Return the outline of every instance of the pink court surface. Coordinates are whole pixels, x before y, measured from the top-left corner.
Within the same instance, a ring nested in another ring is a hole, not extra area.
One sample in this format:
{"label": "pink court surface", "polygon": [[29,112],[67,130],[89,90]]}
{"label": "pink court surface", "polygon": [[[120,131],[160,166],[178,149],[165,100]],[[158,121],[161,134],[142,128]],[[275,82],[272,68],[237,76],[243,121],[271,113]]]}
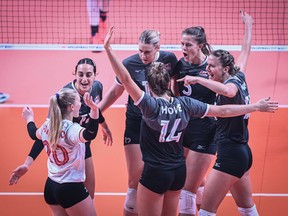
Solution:
{"label": "pink court surface", "polygon": [[[104,96],[114,81],[114,75],[105,53],[94,53],[87,51],[0,51],[1,66],[0,81],[1,91],[9,93],[11,97],[5,104],[0,105],[1,132],[0,141],[2,149],[2,155],[0,161],[2,165],[2,175],[0,179],[0,209],[1,215],[52,215],[43,198],[43,188],[47,175],[46,154],[42,153],[29,171],[16,186],[9,186],[8,181],[11,171],[24,161],[31,147],[32,143],[27,134],[25,124],[21,118],[21,111],[24,106],[29,105],[33,106],[37,125],[39,125],[44,121],[47,114],[48,98],[62,86],[71,81],[74,77],[72,73],[76,64],[80,58],[86,57],[93,58],[97,65],[99,74],[96,78],[104,84]],[[288,188],[287,184],[288,176],[283,165],[288,163],[288,149],[287,145],[288,135],[288,111],[287,107],[288,101],[286,94],[288,81],[285,70],[287,65],[288,53],[284,52],[252,52],[248,64],[247,75],[252,101],[268,96],[280,102],[282,108],[274,114],[260,113],[252,113],[250,120],[250,145],[254,154],[254,162],[251,173],[252,178],[254,199],[261,215],[266,216],[277,215],[285,211],[288,200]],[[123,144],[122,145],[125,117],[125,106],[127,95],[126,93],[110,108],[104,114],[113,134],[114,142],[112,147],[107,147],[103,144],[101,130],[96,140],[92,144],[93,157],[96,175],[96,188],[95,205],[99,215],[121,215],[127,187],[127,174]],[[221,205],[218,215],[237,215],[236,207],[229,193]],[[117,56],[122,59],[136,52],[128,51],[117,51]],[[179,59],[182,55],[180,51],[175,53]],[[240,53],[234,52],[235,57]]]}

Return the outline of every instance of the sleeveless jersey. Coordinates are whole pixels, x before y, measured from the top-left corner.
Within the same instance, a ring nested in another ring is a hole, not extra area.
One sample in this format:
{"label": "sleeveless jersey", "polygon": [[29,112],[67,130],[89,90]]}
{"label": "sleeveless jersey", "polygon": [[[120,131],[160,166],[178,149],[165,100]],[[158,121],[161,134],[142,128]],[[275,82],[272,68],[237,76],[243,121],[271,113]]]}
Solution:
{"label": "sleeveless jersey", "polygon": [[172,97],[170,102],[160,98],[154,98],[143,92],[143,95],[140,100],[135,103],[141,110],[143,114],[143,119],[141,125],[140,145],[143,157],[143,161],[156,169],[167,170],[177,168],[185,163],[182,144],[183,132],[192,116],[199,117],[204,117],[208,111],[209,105],[199,101],[186,97]]}
{"label": "sleeveless jersey", "polygon": [[48,155],[48,159],[47,163],[48,169],[48,177],[54,181],[59,183],[74,182],[85,182],[85,144],[79,141],[79,133],[83,128],[78,124],[68,120],[62,120],[62,131],[58,143],[56,150],[52,151],[49,146],[48,139],[48,134],[50,121],[48,118],[40,128],[40,132],[45,149]]}
{"label": "sleeveless jersey", "polygon": [[[224,118],[217,118],[217,127],[216,140],[217,142],[228,141],[234,141],[234,142],[246,144],[249,138],[248,129],[248,120],[250,114],[243,115],[234,117]],[[231,83],[235,84],[238,89],[237,94],[233,98],[229,98],[222,95],[217,95],[217,105],[232,104],[250,104],[250,97],[246,81],[245,76],[243,72],[239,72],[235,75],[225,81],[224,84]]]}
{"label": "sleeveless jersey", "polygon": [[[147,93],[151,92],[150,91],[148,86],[147,75],[148,70],[151,64],[144,64],[141,60],[138,53],[123,60],[123,65],[125,66],[134,82],[138,85],[140,89]],[[172,72],[177,62],[177,60],[176,56],[172,53],[163,51],[159,51],[159,56],[156,62],[161,62],[165,64],[165,67],[171,75]],[[132,99],[129,94],[128,99],[128,101],[126,113],[126,118],[141,120],[142,116],[141,112],[138,107],[134,106],[134,102]],[[116,80],[121,86],[122,84],[118,79],[116,76]]]}

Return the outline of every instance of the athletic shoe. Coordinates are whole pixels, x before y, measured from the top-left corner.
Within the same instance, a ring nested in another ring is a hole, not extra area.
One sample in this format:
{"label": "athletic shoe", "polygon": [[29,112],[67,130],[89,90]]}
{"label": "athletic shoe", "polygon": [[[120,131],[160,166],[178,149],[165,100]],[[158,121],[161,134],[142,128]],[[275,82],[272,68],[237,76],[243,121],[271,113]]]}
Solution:
{"label": "athletic shoe", "polygon": [[5,93],[1,93],[0,91],[0,103],[3,103],[9,99],[10,95]]}

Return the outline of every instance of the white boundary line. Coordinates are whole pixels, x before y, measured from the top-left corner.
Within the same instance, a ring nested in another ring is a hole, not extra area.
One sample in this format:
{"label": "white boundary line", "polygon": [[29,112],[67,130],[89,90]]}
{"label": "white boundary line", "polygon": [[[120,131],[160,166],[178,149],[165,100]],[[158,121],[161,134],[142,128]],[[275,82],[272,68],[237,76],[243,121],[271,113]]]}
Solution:
{"label": "white boundary line", "polygon": [[[82,51],[86,50],[95,51],[103,51],[104,49],[102,44],[0,44],[0,50],[75,50]],[[288,52],[288,46],[284,45],[252,45],[251,51],[272,52],[270,51],[284,52]],[[134,51],[139,49],[138,45],[124,44],[113,44],[112,47],[115,50],[127,51],[132,50]],[[222,49],[229,51],[241,51],[241,45],[212,45],[213,50]],[[161,45],[161,50],[172,51],[181,51],[181,45],[173,45],[175,44],[167,45]]]}
{"label": "white boundary line", "polygon": [[[47,108],[50,106],[47,104],[0,104],[0,108],[21,108],[25,107],[40,108]],[[122,104],[118,104],[120,105],[113,105],[109,108],[126,108],[126,105]],[[279,108],[288,108],[288,105],[279,105]]]}
{"label": "white boundary line", "polygon": [[[45,194],[42,192],[0,192],[0,196],[42,196]],[[257,197],[288,197],[288,194],[286,193],[253,193],[252,196]],[[126,193],[122,192],[96,192],[95,195],[98,196],[126,196]],[[226,196],[232,196],[229,192]]]}
{"label": "white boundary line", "polygon": [[[21,108],[25,107],[40,108],[47,108],[50,106],[47,104],[0,104],[0,108]],[[113,105],[109,108],[124,108],[127,106],[123,104],[119,104],[121,105]],[[287,106],[288,108],[288,105]]]}

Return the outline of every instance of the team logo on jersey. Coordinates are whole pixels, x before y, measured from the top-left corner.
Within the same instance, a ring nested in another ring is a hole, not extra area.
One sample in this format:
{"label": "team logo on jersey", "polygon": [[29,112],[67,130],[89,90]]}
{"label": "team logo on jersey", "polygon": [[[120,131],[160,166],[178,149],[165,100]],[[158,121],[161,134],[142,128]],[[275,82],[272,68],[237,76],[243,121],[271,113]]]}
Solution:
{"label": "team logo on jersey", "polygon": [[128,144],[131,143],[131,138],[127,137],[124,137],[124,143]]}
{"label": "team logo on jersey", "polygon": [[209,75],[207,71],[200,71],[199,73],[199,77],[200,76],[207,78]]}
{"label": "team logo on jersey", "polygon": [[143,70],[141,69],[139,70],[135,70],[136,73],[139,73]]}
{"label": "team logo on jersey", "polygon": [[199,145],[198,144],[197,149],[201,150],[205,150],[206,149],[204,145]]}
{"label": "team logo on jersey", "polygon": [[217,163],[217,161],[214,166],[220,168],[221,167],[221,163]]}
{"label": "team logo on jersey", "polygon": [[85,192],[88,193],[88,191],[86,187],[84,185]]}

